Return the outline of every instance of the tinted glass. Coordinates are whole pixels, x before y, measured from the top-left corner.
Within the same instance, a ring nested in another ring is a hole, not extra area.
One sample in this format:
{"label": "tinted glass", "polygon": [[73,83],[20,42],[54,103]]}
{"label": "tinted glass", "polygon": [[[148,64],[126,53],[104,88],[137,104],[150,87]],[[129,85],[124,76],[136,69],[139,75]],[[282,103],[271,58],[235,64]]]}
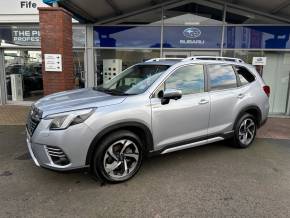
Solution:
{"label": "tinted glass", "polygon": [[211,90],[219,90],[232,88],[237,87],[236,75],[232,67],[233,66],[227,65],[228,66],[218,65],[208,65],[208,71],[210,84]]}
{"label": "tinted glass", "polygon": [[250,83],[255,80],[255,78],[246,68],[239,66],[234,66],[234,67],[236,70],[238,76],[242,85],[244,85]]}
{"label": "tinted glass", "polygon": [[192,94],[197,93],[204,92],[204,76],[203,65],[189,65],[191,66],[186,66],[178,69],[166,80],[165,85],[165,89],[177,89],[182,91],[182,94]]}

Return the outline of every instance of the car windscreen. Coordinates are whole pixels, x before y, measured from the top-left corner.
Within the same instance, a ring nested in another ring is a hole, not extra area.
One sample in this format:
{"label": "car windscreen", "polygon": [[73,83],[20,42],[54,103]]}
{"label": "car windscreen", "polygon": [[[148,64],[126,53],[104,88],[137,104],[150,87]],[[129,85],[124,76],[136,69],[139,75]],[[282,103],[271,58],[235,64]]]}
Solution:
{"label": "car windscreen", "polygon": [[135,95],[140,94],[146,91],[156,80],[160,75],[170,67],[169,65],[149,65],[143,64],[145,65],[136,65],[129,68],[124,71],[115,77],[111,80],[104,84],[95,88],[95,90],[104,92],[115,95]]}

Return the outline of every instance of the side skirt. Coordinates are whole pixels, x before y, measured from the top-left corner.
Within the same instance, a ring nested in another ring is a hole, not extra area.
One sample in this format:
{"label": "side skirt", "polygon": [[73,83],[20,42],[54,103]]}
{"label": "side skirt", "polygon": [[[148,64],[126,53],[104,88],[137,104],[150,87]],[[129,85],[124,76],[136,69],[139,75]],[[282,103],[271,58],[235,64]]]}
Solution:
{"label": "side skirt", "polygon": [[188,144],[182,145],[183,146],[174,147],[166,149],[165,150],[160,153],[163,154],[164,154],[180,150],[191,148],[207,144],[223,140],[225,139],[222,137],[215,137],[210,139],[209,139],[196,142]]}
{"label": "side skirt", "polygon": [[159,150],[150,151],[148,156],[154,156],[156,155],[170,153],[176,151],[182,150],[199,146],[212,143],[215,142],[224,140],[230,138],[234,136],[234,132],[233,130],[222,134],[220,134],[210,135],[206,137],[202,137],[194,139],[183,141],[168,145]]}

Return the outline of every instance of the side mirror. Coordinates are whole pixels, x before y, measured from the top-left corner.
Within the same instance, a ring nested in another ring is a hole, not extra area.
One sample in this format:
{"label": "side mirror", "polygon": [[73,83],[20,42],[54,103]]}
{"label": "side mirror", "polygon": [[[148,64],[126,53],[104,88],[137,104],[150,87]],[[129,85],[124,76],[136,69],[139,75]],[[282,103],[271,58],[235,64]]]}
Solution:
{"label": "side mirror", "polygon": [[161,105],[168,104],[171,99],[177,100],[181,98],[182,96],[182,92],[181,90],[173,89],[167,89],[164,91],[161,90],[158,94],[158,96],[161,100],[161,104],[163,104]]}

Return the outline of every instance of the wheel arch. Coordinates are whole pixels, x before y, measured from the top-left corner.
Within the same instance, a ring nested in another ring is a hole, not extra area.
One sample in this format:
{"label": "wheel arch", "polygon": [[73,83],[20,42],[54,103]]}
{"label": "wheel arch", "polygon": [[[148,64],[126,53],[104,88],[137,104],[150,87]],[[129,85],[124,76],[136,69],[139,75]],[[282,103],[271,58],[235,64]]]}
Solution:
{"label": "wheel arch", "polygon": [[151,151],[152,151],[154,146],[153,143],[153,138],[152,134],[150,130],[145,124],[137,122],[124,122],[116,124],[115,124],[106,128],[96,135],[92,142],[91,143],[87,152],[86,161],[86,165],[90,165],[93,155],[98,144],[103,138],[116,131],[121,130],[128,130],[138,135],[144,143],[145,148],[145,154],[148,154],[150,150]]}
{"label": "wheel arch", "polygon": [[262,117],[262,113],[259,107],[255,105],[250,105],[245,107],[240,111],[236,117],[235,122],[233,127],[234,129],[236,125],[241,116],[242,116],[246,113],[248,113],[254,116],[256,120],[257,124],[256,122],[258,129],[261,125]]}

